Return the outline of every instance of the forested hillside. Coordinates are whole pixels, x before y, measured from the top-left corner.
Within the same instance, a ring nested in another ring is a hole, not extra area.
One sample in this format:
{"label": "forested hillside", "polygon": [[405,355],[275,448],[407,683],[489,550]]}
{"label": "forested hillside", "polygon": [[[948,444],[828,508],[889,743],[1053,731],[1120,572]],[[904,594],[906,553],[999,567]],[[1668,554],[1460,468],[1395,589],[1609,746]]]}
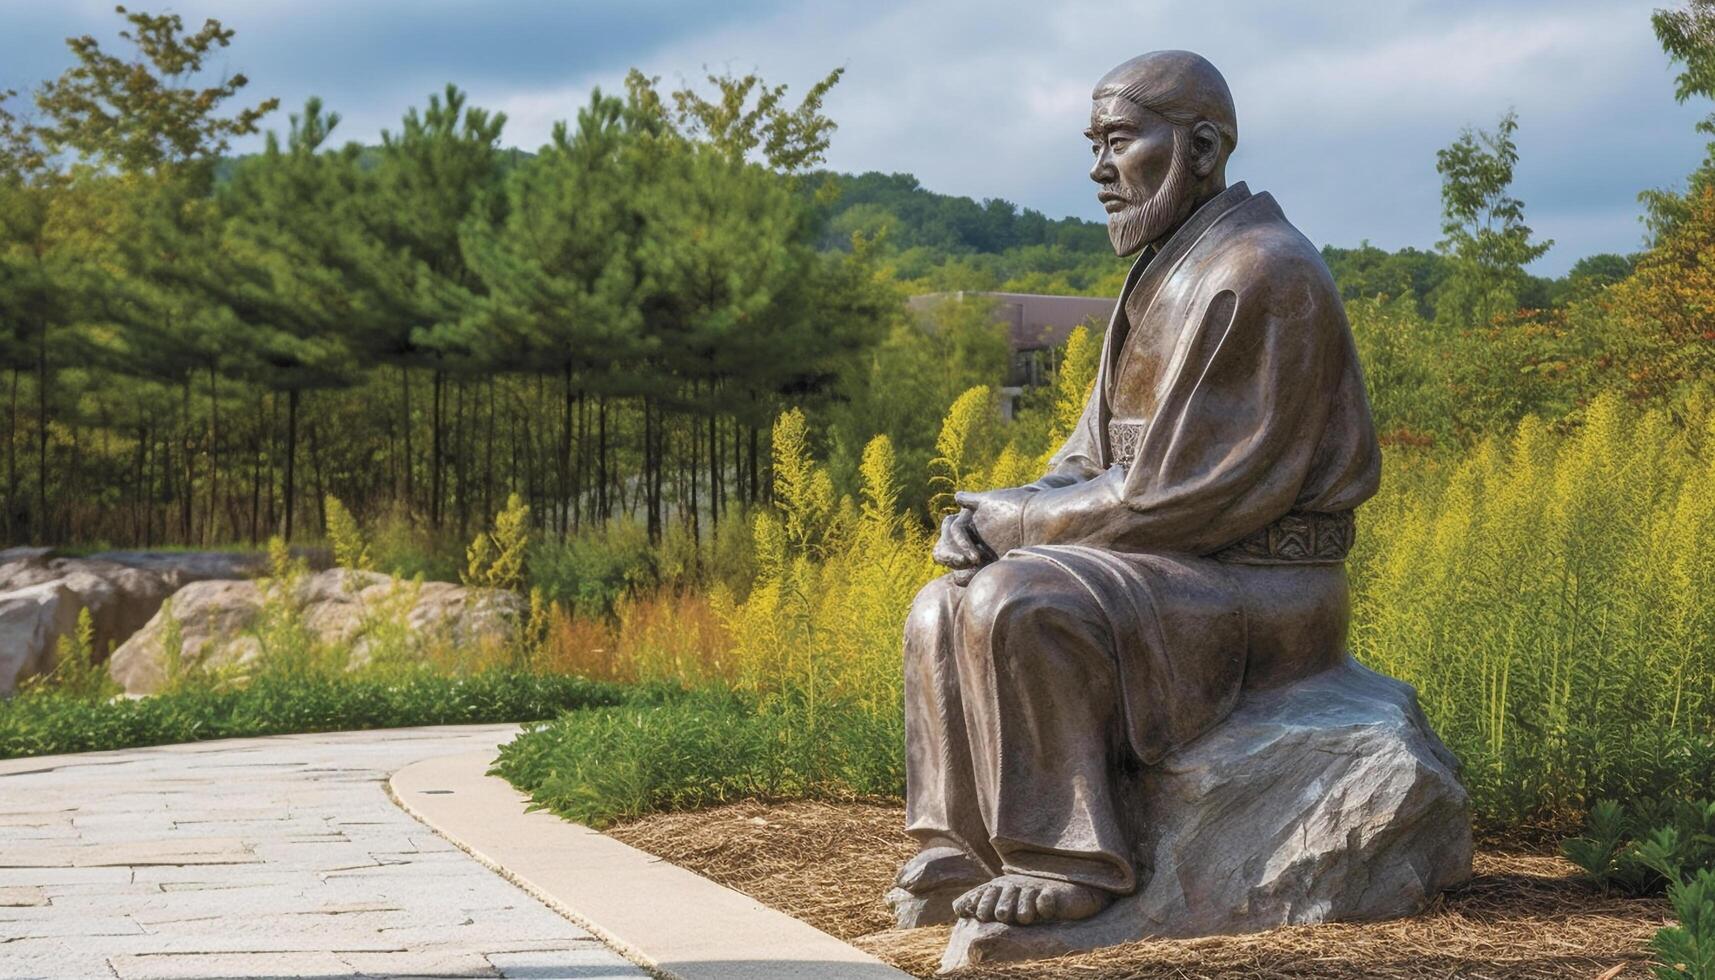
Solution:
{"label": "forested hillside", "polygon": [[[823,249],[848,248],[854,234],[879,243],[892,254],[897,273],[921,291],[968,289],[1108,296],[1117,292],[1129,263],[1112,255],[1104,223],[1069,217],[1054,219],[1002,199],[975,200],[926,190],[909,173],[849,175],[823,172],[816,175],[827,189],[818,188],[816,214],[822,231],[819,243]],[[1407,247],[1391,253],[1365,242],[1353,247],[1323,245],[1323,255],[1347,299],[1411,295],[1424,315],[1434,316],[1434,295],[1450,275],[1448,263],[1440,252]],[[1523,307],[1547,308],[1624,277],[1635,257],[1606,254],[1584,257],[1562,278],[1528,276],[1520,298]]]}

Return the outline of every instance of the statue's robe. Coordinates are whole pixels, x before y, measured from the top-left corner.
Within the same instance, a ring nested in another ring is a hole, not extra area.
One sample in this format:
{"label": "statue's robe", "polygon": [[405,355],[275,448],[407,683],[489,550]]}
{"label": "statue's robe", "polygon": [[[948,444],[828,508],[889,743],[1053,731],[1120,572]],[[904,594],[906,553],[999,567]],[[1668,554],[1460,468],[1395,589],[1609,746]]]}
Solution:
{"label": "statue's robe", "polygon": [[1353,540],[1352,509],[1377,490],[1380,459],[1353,342],[1336,287],[1315,247],[1289,224],[1272,197],[1235,185],[1205,204],[1157,250],[1138,258],[1105,335],[1098,379],[1080,422],[1041,481],[1012,491],[1020,545],[977,572],[965,587],[944,576],[919,593],[905,630],[909,832],[926,847],[955,843],[993,872],[1027,873],[1127,893],[1138,884],[1131,819],[1116,773],[1152,763],[1209,730],[1231,712],[1242,689],[1283,683],[1337,662],[1343,654],[1349,602],[1342,558]]}

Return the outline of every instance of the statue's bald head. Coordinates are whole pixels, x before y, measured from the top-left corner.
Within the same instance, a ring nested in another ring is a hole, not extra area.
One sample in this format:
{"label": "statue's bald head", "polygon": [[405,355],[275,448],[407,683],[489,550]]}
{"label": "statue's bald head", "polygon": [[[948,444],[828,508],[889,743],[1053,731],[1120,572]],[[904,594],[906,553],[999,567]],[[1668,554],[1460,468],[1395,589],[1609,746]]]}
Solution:
{"label": "statue's bald head", "polygon": [[1118,255],[1128,255],[1171,234],[1201,205],[1225,189],[1225,161],[1238,142],[1232,96],[1221,74],[1204,58],[1186,51],[1157,51],[1134,58],[1109,71],[1093,89],[1090,127],[1086,131],[1095,160],[1089,176],[1101,186],[1098,197],[1107,212],[1110,238]]}
{"label": "statue's bald head", "polygon": [[1223,76],[1208,60],[1194,53],[1180,50],[1161,50],[1147,53],[1126,61],[1105,74],[1095,87],[1091,97],[1096,101],[1118,97],[1155,112],[1177,125],[1188,127],[1202,120],[1212,124],[1223,138],[1223,157],[1231,153],[1237,144],[1236,114],[1230,90]]}

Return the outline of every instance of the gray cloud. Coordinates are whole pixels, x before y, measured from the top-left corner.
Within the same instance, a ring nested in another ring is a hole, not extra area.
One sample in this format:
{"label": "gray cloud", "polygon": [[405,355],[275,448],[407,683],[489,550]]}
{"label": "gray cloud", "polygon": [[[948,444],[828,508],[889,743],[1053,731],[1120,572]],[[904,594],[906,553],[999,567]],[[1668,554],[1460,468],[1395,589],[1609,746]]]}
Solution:
{"label": "gray cloud", "polygon": [[[613,89],[631,64],[671,81],[712,70],[756,71],[800,89],[837,65],[849,70],[827,107],[840,124],[828,165],[845,170],[910,171],[935,191],[1004,198],[1057,215],[1101,216],[1086,182],[1087,150],[1080,136],[1091,83],[1110,65],[1152,47],[1185,47],[1203,52],[1226,72],[1238,103],[1242,145],[1228,173],[1274,193],[1306,234],[1320,243],[1430,246],[1440,235],[1434,153],[1466,125],[1490,126],[1509,106],[1519,112],[1521,161],[1515,187],[1537,232],[1558,242],[1538,270],[1559,273],[1584,253],[1634,250],[1639,242],[1637,191],[1677,183],[1702,157],[1704,140],[1691,128],[1705,109],[1672,103],[1672,72],[1648,28],[1652,0],[1343,0],[1287,5],[1242,0],[1016,3],[970,0],[790,3],[783,0],[516,2],[253,0],[242,5],[200,0],[174,5],[190,21],[217,15],[241,33],[223,63],[248,72],[258,93],[277,94],[291,107],[316,92],[346,117],[340,135],[368,141],[446,80],[459,82],[477,102],[509,113],[508,143],[534,148],[556,120],[575,113],[594,84]],[[24,88],[64,67],[63,36],[86,32],[112,36],[111,2],[0,0],[0,87]]]}

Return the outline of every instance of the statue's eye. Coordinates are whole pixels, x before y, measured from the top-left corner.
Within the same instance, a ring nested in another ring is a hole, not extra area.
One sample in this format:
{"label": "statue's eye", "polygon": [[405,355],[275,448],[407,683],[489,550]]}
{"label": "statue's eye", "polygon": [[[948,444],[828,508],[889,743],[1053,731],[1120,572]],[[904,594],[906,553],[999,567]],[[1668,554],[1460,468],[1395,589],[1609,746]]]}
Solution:
{"label": "statue's eye", "polygon": [[1103,148],[1103,144],[1099,142],[1092,142],[1090,147],[1092,154],[1099,154]]}
{"label": "statue's eye", "polygon": [[1109,147],[1115,152],[1121,151],[1130,141],[1123,138],[1115,138],[1109,141]]}

